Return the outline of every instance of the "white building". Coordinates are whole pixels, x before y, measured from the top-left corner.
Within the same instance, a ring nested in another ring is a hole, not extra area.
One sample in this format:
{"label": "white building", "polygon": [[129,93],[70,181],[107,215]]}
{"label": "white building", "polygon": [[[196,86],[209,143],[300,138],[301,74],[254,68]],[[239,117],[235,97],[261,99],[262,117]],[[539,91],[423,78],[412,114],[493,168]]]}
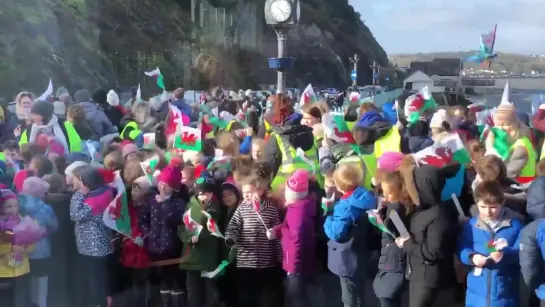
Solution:
{"label": "white building", "polygon": [[411,91],[419,91],[423,88],[427,86],[431,93],[438,92],[445,92],[445,86],[435,86],[435,81],[429,76],[423,72],[418,70],[413,73],[407,78],[403,82],[403,86],[404,90]]}

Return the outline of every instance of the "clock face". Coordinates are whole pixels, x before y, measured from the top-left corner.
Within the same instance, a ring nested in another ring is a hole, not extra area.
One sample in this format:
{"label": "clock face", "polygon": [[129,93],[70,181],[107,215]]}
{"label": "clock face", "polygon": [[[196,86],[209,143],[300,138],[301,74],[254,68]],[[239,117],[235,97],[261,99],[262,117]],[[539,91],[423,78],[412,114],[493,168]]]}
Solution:
{"label": "clock face", "polygon": [[288,20],[291,15],[292,9],[291,3],[289,1],[285,0],[278,0],[280,1],[273,2],[270,7],[270,9],[271,15],[276,22],[284,22]]}

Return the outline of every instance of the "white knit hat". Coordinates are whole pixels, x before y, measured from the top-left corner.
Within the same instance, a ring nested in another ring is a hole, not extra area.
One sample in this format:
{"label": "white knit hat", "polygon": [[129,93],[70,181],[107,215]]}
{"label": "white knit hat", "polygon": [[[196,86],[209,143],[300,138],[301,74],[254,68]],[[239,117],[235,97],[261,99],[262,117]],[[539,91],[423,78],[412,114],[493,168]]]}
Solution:
{"label": "white knit hat", "polygon": [[89,166],[89,164],[83,161],[75,161],[66,167],[65,171],[65,175],[68,176],[73,176],[73,171],[77,168],[83,166]]}
{"label": "white knit hat", "polygon": [[110,90],[107,95],[107,101],[111,106],[115,106],[114,107],[119,105],[119,97],[117,93],[113,90]]}
{"label": "white knit hat", "polygon": [[450,123],[449,122],[447,112],[446,110],[442,109],[437,111],[433,114],[433,115],[430,121],[430,128],[444,128],[443,123],[444,122]]}

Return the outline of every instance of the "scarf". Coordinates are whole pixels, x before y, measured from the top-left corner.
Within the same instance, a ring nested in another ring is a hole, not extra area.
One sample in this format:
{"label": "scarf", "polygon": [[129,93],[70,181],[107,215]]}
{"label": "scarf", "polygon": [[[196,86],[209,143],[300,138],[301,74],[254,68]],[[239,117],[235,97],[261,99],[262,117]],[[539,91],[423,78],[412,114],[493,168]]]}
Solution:
{"label": "scarf", "polygon": [[30,135],[28,141],[30,143],[35,143],[37,136],[41,133],[45,133],[56,138],[63,146],[65,150],[65,153],[68,153],[69,151],[67,140],[62,129],[61,128],[58,122],[58,119],[56,115],[52,115],[50,121],[45,125],[40,125],[32,124],[30,131]]}

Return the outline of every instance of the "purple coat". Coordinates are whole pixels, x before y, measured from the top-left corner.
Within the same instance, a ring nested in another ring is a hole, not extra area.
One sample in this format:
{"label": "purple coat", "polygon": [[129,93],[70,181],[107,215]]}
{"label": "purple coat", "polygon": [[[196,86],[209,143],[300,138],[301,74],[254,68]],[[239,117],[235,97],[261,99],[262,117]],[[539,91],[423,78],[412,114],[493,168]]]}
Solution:
{"label": "purple coat", "polygon": [[294,274],[302,273],[303,274],[310,274],[314,273],[316,262],[316,204],[314,200],[311,196],[307,197],[292,204],[288,205],[284,222],[274,227],[274,231],[277,237],[281,239],[283,255],[283,268],[287,273]]}
{"label": "purple coat", "polygon": [[173,197],[163,203],[158,203],[155,198],[155,193],[146,201],[146,205],[142,207],[139,224],[143,234],[148,251],[154,254],[168,256],[181,252],[181,244],[177,234],[178,227],[182,222],[182,218],[184,211],[184,203],[182,199]]}

